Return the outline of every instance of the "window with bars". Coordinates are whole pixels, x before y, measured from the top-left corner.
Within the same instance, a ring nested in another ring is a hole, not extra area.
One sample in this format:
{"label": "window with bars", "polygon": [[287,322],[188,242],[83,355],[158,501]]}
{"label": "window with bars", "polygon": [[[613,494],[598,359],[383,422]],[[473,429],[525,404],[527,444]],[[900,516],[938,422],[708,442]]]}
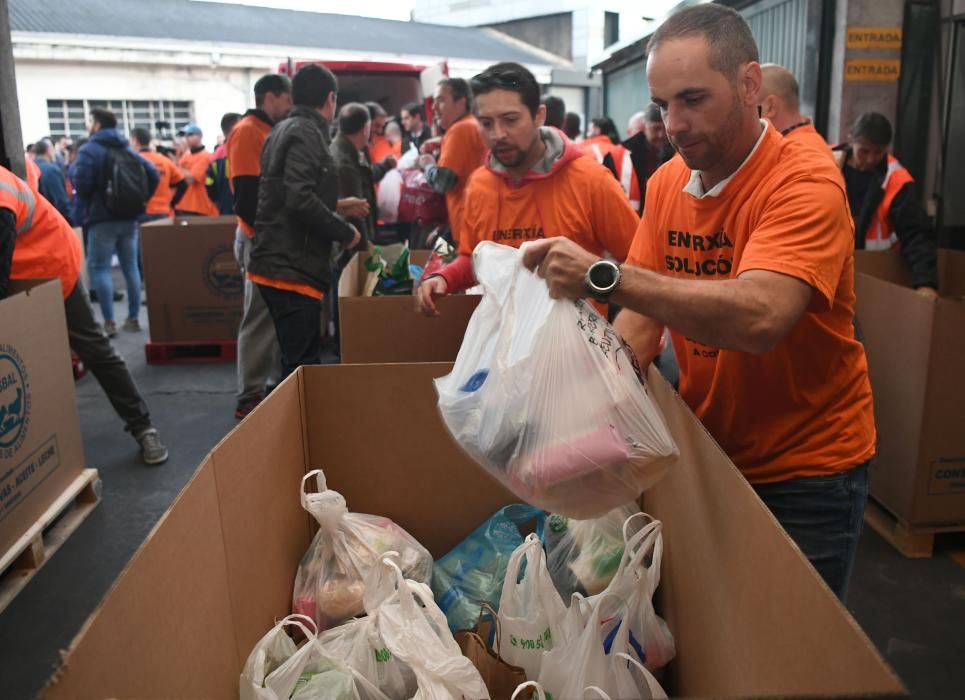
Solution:
{"label": "window with bars", "polygon": [[124,134],[137,127],[147,128],[153,132],[158,131],[157,122],[166,122],[169,126],[158,136],[169,137],[180,126],[193,120],[193,103],[189,101],[155,100],[78,100],[48,99],[47,106],[50,134],[55,139],[62,136],[74,138],[85,136],[87,132],[87,118],[91,109],[97,107],[110,109],[117,116],[119,128]]}

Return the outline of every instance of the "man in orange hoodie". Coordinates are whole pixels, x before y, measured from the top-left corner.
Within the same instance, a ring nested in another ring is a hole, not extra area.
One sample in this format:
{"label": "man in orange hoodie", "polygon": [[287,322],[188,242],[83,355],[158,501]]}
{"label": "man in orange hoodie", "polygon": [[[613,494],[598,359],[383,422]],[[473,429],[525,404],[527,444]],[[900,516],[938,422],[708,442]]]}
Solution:
{"label": "man in orange hoodie", "polygon": [[476,116],[490,150],[485,165],[474,173],[465,191],[465,210],[457,259],[421,284],[417,293],[418,308],[427,315],[436,315],[435,299],[445,294],[458,292],[476,285],[470,256],[478,242],[488,240],[517,247],[528,241],[563,235],[601,256],[607,253],[619,261],[625,261],[638,220],[618,182],[606,168],[587,157],[555,129],[544,126],[546,107],[540,104],[539,84],[528,70],[515,63],[498,63],[472,79],[471,85],[476,101]]}

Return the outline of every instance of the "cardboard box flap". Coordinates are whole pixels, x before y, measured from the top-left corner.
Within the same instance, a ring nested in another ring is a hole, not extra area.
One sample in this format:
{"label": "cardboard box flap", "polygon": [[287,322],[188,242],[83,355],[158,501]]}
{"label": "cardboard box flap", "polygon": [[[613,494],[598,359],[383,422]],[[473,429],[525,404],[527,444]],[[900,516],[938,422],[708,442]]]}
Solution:
{"label": "cardboard box flap", "polygon": [[946,249],[940,249],[938,258],[940,289],[941,296],[959,301],[965,301],[965,251]]}
{"label": "cardboard box flap", "polygon": [[253,645],[291,605],[295,566],[309,546],[312,534],[309,517],[300,504],[298,487],[305,470],[306,461],[303,434],[303,416],[300,380],[294,378],[276,388],[271,394],[279,397],[268,406],[263,404],[211,452],[217,488],[217,497],[221,518],[228,583],[225,593],[231,604],[233,623],[237,632],[243,663]]}
{"label": "cardboard box flap", "polygon": [[32,290],[42,285],[46,284],[55,285],[59,293],[62,288],[59,279],[11,279],[9,282],[7,296],[4,300],[9,299],[15,295],[26,292],[28,293]]}
{"label": "cardboard box flap", "polygon": [[240,662],[229,592],[214,466],[206,459],[167,513],[161,519],[105,599],[73,642],[62,667],[42,696],[53,699],[178,697],[187,698],[237,698]]}
{"label": "cardboard box flap", "polygon": [[911,277],[910,272],[899,249],[894,248],[887,251],[878,251],[856,250],[854,256],[856,273],[863,273],[907,287],[911,285]]}
{"label": "cardboard box flap", "polygon": [[676,638],[677,658],[671,663],[671,695],[678,697],[901,697],[907,692],[861,629],[830,591],[737,470],[675,392],[653,368],[649,376],[651,393],[661,408],[680,451],[680,459],[663,480],[643,495],[644,510],[664,522],[664,557],[660,590],[664,616]]}

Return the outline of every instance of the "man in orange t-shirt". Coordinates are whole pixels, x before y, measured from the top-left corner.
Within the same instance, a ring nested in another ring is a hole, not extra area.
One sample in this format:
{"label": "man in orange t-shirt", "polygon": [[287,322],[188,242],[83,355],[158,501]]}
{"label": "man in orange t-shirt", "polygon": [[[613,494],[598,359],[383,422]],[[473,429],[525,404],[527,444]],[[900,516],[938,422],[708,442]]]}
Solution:
{"label": "man in orange t-shirt", "polygon": [[465,191],[466,212],[456,260],[420,285],[416,298],[422,313],[436,315],[435,299],[445,294],[460,292],[476,284],[470,259],[477,243],[486,240],[517,247],[528,241],[564,235],[598,256],[608,254],[620,261],[625,260],[639,219],[614,177],[606,168],[583,155],[582,151],[553,128],[544,127],[546,108],[540,101],[540,87],[531,72],[516,63],[496,64],[471,80],[478,121],[491,150],[485,166],[475,172]]}
{"label": "man in orange t-shirt", "polygon": [[[243,273],[249,265],[256,216],[261,175],[261,155],[264,144],[274,125],[287,117],[292,108],[291,87],[288,77],[278,74],[267,74],[254,84],[255,108],[249,109],[231,131],[225,144],[234,206],[238,226],[235,239],[235,256]],[[266,395],[270,385],[277,384],[281,376],[280,351],[273,321],[257,285],[245,276],[243,314],[237,337],[237,363],[238,385],[235,418],[242,419],[255,408]]]}
{"label": "man in orange t-shirt", "polygon": [[[452,78],[440,81],[435,91],[433,107],[438,124],[446,132],[441,141],[438,162],[433,155],[427,153],[420,157],[419,166],[424,172],[428,181],[438,193],[445,194],[450,231],[453,241],[459,242],[464,212],[464,193],[472,173],[483,164],[486,148],[477,122],[472,113],[472,94],[468,84],[464,79]],[[437,141],[431,140],[422,145],[424,151],[430,150]]]}
{"label": "man in orange t-shirt", "polygon": [[171,159],[155,150],[152,146],[152,135],[150,131],[144,128],[138,127],[131,131],[131,144],[139,153],[143,157],[154,165],[159,175],[159,185],[146,205],[145,212],[138,218],[139,224],[169,217],[173,214],[173,209],[183,196],[187,189],[187,183],[180,169]]}
{"label": "man in orange t-shirt", "polygon": [[814,126],[811,120],[800,113],[799,90],[798,82],[790,71],[780,65],[769,63],[761,66],[763,81],[760,94],[761,112],[762,117],[768,120],[782,136],[799,142],[833,159],[831,148]]}
{"label": "man in orange t-shirt", "polygon": [[178,133],[184,135],[188,149],[180,158],[179,164],[188,186],[187,190],[176,209],[177,214],[183,216],[217,216],[219,211],[208,195],[205,183],[207,170],[210,163],[211,155],[206,149],[202,142],[203,135],[201,130],[196,124],[188,123]]}
{"label": "man in orange t-shirt", "polygon": [[826,157],[780,134],[757,114],[761,77],[756,44],[744,19],[730,8],[705,3],[673,14],[649,41],[648,80],[653,101],[662,108],[668,135],[680,155],[661,168],[648,183],[645,212],[626,265],[617,268],[566,240],[537,242],[527,250],[525,264],[540,269],[554,297],[596,296],[624,306],[616,326],[644,362],[653,358],[664,325],[670,328],[680,369],[680,393],[836,594],[844,599],[867,498],[867,466],[876,449],[871,389],[864,350],[854,335],[853,227],[842,182]]}

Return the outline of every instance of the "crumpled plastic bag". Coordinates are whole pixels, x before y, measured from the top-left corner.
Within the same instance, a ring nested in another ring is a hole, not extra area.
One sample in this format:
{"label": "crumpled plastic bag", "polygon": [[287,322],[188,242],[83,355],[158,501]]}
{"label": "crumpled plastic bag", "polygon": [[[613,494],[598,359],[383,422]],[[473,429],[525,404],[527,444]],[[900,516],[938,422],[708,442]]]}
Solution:
{"label": "crumpled plastic bag", "polygon": [[578,592],[585,596],[601,593],[609,584],[619,567],[625,548],[623,529],[625,521],[640,510],[635,502],[615,509],[596,519],[578,520],[555,514],[548,516],[546,534],[547,567],[551,578],[563,598],[568,600],[573,593]]}
{"label": "crumpled plastic bag", "polygon": [[[319,530],[299,565],[293,592],[293,612],[306,615],[315,621],[320,632],[362,613],[366,577],[381,555],[388,551],[400,552],[400,565],[406,576],[414,580],[428,582],[432,572],[432,558],[428,551],[408,533],[390,519],[378,516],[348,512],[345,500],[338,492],[327,489],[322,470],[313,470],[302,479],[301,496],[302,505],[318,522]],[[305,484],[313,477],[317,478],[318,492],[305,494]]]}

